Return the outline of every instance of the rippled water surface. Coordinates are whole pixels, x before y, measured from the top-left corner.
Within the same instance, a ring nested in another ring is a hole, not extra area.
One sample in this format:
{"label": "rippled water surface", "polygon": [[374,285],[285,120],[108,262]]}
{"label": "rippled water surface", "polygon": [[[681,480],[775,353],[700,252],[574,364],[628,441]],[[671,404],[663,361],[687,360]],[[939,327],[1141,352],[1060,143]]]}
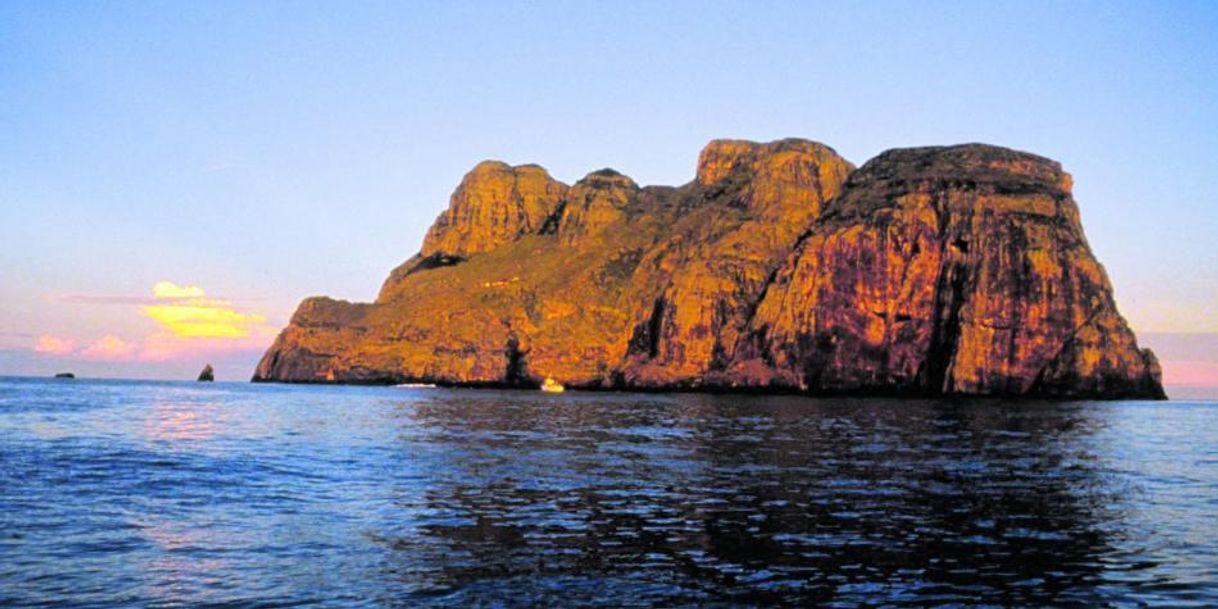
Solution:
{"label": "rippled water surface", "polygon": [[1018,403],[573,393],[549,395],[536,392],[0,379],[0,605],[128,606],[219,605],[415,606],[900,605],[1218,606],[1218,403]]}

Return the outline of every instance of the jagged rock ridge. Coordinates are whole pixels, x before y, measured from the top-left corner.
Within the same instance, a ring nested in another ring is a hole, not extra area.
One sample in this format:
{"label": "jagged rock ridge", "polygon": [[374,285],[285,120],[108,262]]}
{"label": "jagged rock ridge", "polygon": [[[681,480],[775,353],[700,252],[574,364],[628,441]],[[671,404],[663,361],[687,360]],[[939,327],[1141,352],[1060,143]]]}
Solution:
{"label": "jagged rock ridge", "polygon": [[253,380],[358,383],[429,382],[472,385],[535,386],[549,376],[573,388],[740,389],[829,393],[1075,397],[1163,397],[1157,363],[1119,316],[1107,277],[1086,244],[1067,173],[1055,162],[1030,154],[979,144],[890,150],[857,169],[825,145],[793,138],[767,144],[717,139],[702,151],[694,181],[680,187],[643,187],[613,170],[595,171],[568,188],[535,165],[480,164],[467,174],[424,242],[421,252],[390,273],[375,303],[359,304],[320,298],[307,299],[263,358]]}

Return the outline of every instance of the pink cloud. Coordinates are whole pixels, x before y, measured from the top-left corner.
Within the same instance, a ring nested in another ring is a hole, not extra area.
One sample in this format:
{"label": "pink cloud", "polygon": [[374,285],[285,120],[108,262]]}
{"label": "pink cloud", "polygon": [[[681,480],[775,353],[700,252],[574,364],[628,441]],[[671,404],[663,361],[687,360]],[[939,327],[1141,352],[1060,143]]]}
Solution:
{"label": "pink cloud", "polygon": [[57,337],[47,335],[39,338],[34,348],[35,352],[49,355],[62,356],[70,354],[76,349],[76,342],[70,339]]}
{"label": "pink cloud", "polygon": [[138,345],[121,339],[112,335],[107,335],[80,352],[81,356],[90,359],[113,361],[121,361],[133,359],[137,355]]}
{"label": "pink cloud", "polygon": [[209,297],[202,287],[160,280],[152,288],[152,296],[103,295],[74,293],[57,296],[58,301],[86,305],[108,305],[129,306],[158,323],[157,329],[147,336],[130,340],[109,334],[83,348],[70,339],[47,336],[41,338],[34,349],[39,353],[72,359],[154,363],[215,359],[263,352],[271,344],[278,333],[278,327],[270,324],[265,316],[236,307],[228,300]]}

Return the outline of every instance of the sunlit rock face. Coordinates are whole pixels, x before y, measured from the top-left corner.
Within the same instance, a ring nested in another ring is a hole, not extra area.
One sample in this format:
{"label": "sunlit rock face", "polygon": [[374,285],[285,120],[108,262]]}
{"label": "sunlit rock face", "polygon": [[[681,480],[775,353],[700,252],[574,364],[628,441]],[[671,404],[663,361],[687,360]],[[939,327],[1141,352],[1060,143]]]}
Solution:
{"label": "sunlit rock face", "polygon": [[575,184],[564,199],[558,227],[559,241],[563,246],[579,246],[596,237],[602,230],[625,219],[625,208],[636,195],[639,188],[633,180],[611,169],[604,169],[590,174]]}
{"label": "sunlit rock face", "polygon": [[626,385],[647,387],[698,386],[708,383],[707,375],[728,363],[769,279],[830,199],[836,196],[853,167],[825,145],[799,140],[785,140],[768,144],[719,140],[710,143],[700,156],[695,182],[681,189],[682,210],[657,243],[644,254],[631,282],[637,296],[631,310],[631,345],[622,370]]}
{"label": "sunlit rock face", "polygon": [[510,166],[498,161],[486,161],[479,164],[466,175],[452,197],[448,209],[439,216],[425,237],[421,253],[425,257],[438,253],[463,256],[492,250],[521,236],[537,232],[558,207],[567,189],[566,185],[551,178],[544,169],[535,165]]}
{"label": "sunlit rock face", "polygon": [[1134,336],[1117,311],[1108,280],[1086,244],[1068,176],[1057,163],[1029,154],[983,145],[892,150],[856,169],[825,145],[799,139],[765,143],[718,139],[702,150],[693,182],[680,187],[641,187],[613,170],[597,170],[568,188],[537,167],[484,162],[468,174],[429,233],[421,252],[394,270],[371,305],[308,298],[259,364],[254,379],[299,382],[406,382],[533,386],[549,376],[575,388],[729,389],[917,395],[988,395],[1062,397],[1163,397],[1154,355],[1138,349]]}

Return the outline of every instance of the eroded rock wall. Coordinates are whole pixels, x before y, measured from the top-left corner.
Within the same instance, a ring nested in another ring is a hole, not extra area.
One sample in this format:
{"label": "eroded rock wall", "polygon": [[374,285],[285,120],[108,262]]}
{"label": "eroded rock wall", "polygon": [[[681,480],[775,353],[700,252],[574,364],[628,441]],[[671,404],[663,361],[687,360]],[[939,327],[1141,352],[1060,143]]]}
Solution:
{"label": "eroded rock wall", "polygon": [[393,271],[374,304],[355,304],[323,299],[307,299],[259,365],[254,379],[302,382],[428,382],[531,386],[548,377],[580,387],[751,389],[813,392],[1071,397],[1162,397],[1157,361],[1137,341],[1119,314],[1105,273],[1086,244],[1068,176],[1055,161],[985,145],[889,150],[857,170],[827,146],[801,139],[766,143],[716,139],[701,152],[694,181],[681,187],[641,187],[613,170],[595,171],[569,188],[538,167],[485,162],[466,175],[418,254]]}

